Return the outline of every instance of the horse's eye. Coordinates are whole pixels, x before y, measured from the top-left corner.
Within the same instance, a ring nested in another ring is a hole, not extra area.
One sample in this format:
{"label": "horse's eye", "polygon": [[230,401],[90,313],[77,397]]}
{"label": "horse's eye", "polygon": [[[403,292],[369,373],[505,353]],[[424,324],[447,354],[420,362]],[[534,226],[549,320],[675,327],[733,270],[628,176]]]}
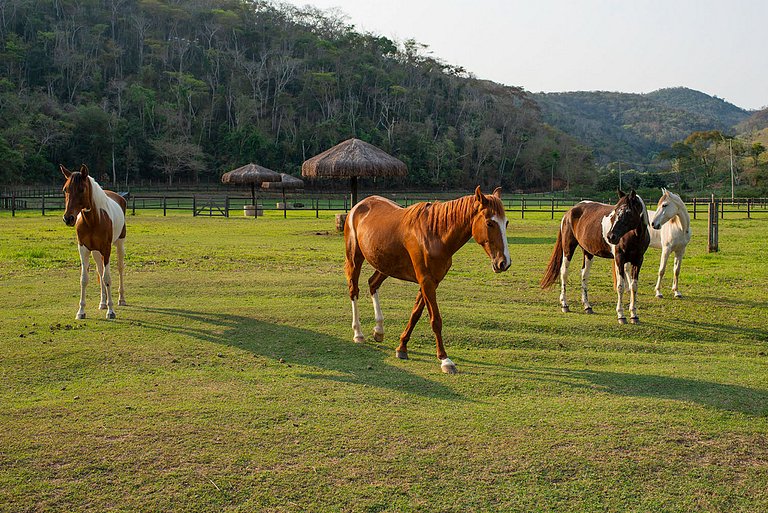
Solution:
{"label": "horse's eye", "polygon": [[486,223],[488,227],[492,227],[494,223],[493,221],[489,220],[487,221],[486,222]]}

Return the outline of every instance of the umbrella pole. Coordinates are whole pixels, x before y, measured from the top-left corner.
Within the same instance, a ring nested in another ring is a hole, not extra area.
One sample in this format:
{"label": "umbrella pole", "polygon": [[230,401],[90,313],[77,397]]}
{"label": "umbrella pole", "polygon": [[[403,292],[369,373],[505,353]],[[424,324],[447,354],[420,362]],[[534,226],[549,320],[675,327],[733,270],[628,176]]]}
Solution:
{"label": "umbrella pole", "polygon": [[251,183],[252,201],[252,202],[255,208],[256,206],[256,201],[255,188],[255,184],[253,183]]}
{"label": "umbrella pole", "polygon": [[284,219],[287,218],[287,208],[286,197],[285,188],[282,188],[283,207],[284,215]]}
{"label": "umbrella pole", "polygon": [[358,196],[358,191],[357,176],[350,177],[351,199],[350,209],[356,205]]}

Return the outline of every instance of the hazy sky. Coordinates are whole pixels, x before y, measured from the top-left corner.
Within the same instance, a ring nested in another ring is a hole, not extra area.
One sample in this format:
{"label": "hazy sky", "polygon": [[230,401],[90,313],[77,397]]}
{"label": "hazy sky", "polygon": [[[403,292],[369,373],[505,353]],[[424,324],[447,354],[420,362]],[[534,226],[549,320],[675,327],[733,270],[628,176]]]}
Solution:
{"label": "hazy sky", "polygon": [[647,92],[666,87],[685,86],[717,96],[745,109],[757,109],[768,105],[768,0],[573,0],[344,0],[283,0],[300,6],[309,4],[322,9],[338,8],[358,30],[372,32],[402,41],[411,38],[428,45],[435,56],[451,64],[460,65],[480,78],[522,87],[531,92],[598,90],[629,92]]}

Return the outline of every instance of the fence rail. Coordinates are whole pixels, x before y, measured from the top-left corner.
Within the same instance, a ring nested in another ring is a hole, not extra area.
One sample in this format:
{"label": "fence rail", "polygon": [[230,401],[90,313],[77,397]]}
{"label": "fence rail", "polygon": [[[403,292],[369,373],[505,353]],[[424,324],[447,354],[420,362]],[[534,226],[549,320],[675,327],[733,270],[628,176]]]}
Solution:
{"label": "fence rail", "polygon": [[[173,211],[188,212],[194,216],[228,216],[240,212],[246,212],[246,207],[253,204],[250,195],[208,194],[174,195],[135,194],[128,197],[128,212],[134,215],[137,211],[146,210],[162,211],[164,216]],[[339,193],[289,193],[284,197],[278,193],[261,193],[257,197],[258,208],[255,212],[272,211],[281,211],[286,218],[291,211],[312,211],[318,216],[320,211],[349,211],[349,196]],[[527,214],[549,214],[553,220],[556,214],[562,214],[582,199],[544,197],[540,195],[510,195],[503,200],[507,212],[520,215],[523,220]],[[16,212],[37,211],[44,215],[64,209],[64,198],[60,193],[55,195],[0,195],[0,211],[10,211],[14,217]],[[720,217],[750,217],[768,214],[768,198],[730,199],[716,198]],[[436,197],[430,197],[423,193],[400,193],[387,195],[392,200],[404,207],[423,201],[434,201]],[[693,219],[706,215],[711,198],[694,198],[685,204]],[[653,207],[655,203],[649,203],[649,207]]]}

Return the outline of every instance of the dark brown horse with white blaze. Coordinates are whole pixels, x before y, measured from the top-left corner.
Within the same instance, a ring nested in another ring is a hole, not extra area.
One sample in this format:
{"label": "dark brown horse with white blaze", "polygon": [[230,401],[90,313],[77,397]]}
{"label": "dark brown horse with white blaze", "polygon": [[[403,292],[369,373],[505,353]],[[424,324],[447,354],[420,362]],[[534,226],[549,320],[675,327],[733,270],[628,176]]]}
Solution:
{"label": "dark brown horse with white blaze", "polygon": [[449,202],[419,203],[405,209],[387,199],[377,196],[368,197],[351,209],[346,220],[344,231],[346,249],[345,258],[345,271],[352,303],[354,342],[365,341],[361,330],[357,302],[359,294],[358,280],[363,262],[367,260],[375,271],[368,281],[375,314],[374,340],[383,341],[383,318],[377,291],[387,276],[419,284],[419,290],[414,307],[396,352],[398,358],[407,359],[407,345],[414,327],[426,306],[436,339],[437,355],[441,362],[442,372],[457,373],[456,365],[448,358],[443,345],[442,332],[442,320],[436,298],[436,289],[452,265],[452,256],[472,237],[482,246],[491,259],[493,270],[498,273],[507,270],[511,264],[506,233],[507,221],[501,198],[501,189],[497,188],[492,195],[484,195],[478,186],[473,194]]}
{"label": "dark brown horse with white blaze", "polygon": [[615,206],[587,201],[578,203],[563,216],[555,245],[545,274],[541,281],[541,288],[547,288],[560,278],[561,284],[560,302],[563,313],[569,311],[566,296],[566,287],[569,265],[577,246],[582,248],[584,256],[581,274],[581,299],[586,313],[593,313],[588,299],[587,282],[593,257],[611,258],[614,262],[613,271],[614,286],[619,296],[616,309],[619,324],[626,324],[622,302],[625,283],[630,292],[630,322],[639,323],[636,307],[637,281],[644,257],[650,241],[647,211],[643,201],[633,190],[627,195],[619,189],[619,200]]}
{"label": "dark brown horse with white blaze", "polygon": [[89,174],[87,166],[82,164],[79,171],[72,172],[61,164],[60,168],[66,180],[63,190],[65,197],[65,212],[62,220],[69,226],[75,226],[81,263],[81,295],[77,319],[85,319],[85,290],[88,280],[88,269],[91,252],[93,251],[101,287],[101,297],[99,309],[107,309],[106,318],[112,319],[116,318],[111,293],[110,257],[112,244],[116,248],[119,279],[119,306],[126,305],[123,282],[126,227],[125,219],[126,203],[125,199],[112,191],[103,190]]}

